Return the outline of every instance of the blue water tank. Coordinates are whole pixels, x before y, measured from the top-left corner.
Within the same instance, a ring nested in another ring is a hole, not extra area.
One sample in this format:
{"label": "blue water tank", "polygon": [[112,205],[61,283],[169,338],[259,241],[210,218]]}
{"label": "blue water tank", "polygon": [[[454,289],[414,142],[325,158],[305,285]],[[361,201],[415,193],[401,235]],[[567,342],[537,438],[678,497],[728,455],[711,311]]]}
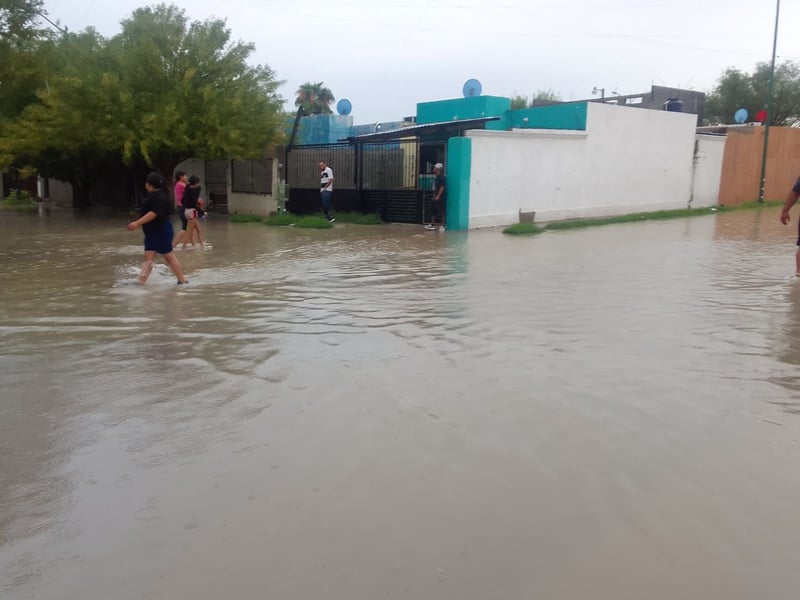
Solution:
{"label": "blue water tank", "polygon": [[669,98],[664,104],[664,110],[672,112],[683,112],[683,103],[680,99],[674,98]]}

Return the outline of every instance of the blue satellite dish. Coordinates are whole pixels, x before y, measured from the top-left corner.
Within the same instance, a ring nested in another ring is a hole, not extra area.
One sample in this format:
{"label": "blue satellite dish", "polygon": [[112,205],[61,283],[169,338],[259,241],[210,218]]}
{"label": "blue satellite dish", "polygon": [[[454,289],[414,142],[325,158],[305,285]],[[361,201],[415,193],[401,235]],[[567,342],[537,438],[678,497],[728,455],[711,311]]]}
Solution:
{"label": "blue satellite dish", "polygon": [[462,89],[464,97],[480,96],[482,91],[482,87],[480,82],[476,79],[468,79],[464,84]]}
{"label": "blue satellite dish", "polygon": [[352,110],[352,106],[351,102],[347,99],[340,99],[336,106],[338,114],[342,116],[345,116],[350,114]]}
{"label": "blue satellite dish", "polygon": [[744,108],[740,108],[735,112],[734,119],[737,124],[741,124],[746,122],[749,115],[748,111]]}

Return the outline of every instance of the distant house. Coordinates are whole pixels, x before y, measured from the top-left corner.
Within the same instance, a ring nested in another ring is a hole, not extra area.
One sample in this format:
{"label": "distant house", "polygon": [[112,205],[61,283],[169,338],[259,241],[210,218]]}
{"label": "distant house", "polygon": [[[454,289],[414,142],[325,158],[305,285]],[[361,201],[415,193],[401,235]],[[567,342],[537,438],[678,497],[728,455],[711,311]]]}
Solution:
{"label": "distant house", "polygon": [[652,85],[649,92],[625,95],[612,94],[599,98],[592,99],[588,101],[650,109],[663,110],[672,103],[675,108],[681,107],[678,112],[682,112],[697,115],[697,123],[702,125],[705,111],[705,93],[692,90]]}
{"label": "distant house", "polygon": [[[697,114],[704,106],[704,96],[689,92],[679,103],[672,88],[653,88],[650,94],[544,105],[512,110],[509,97],[479,96],[419,103],[415,120],[394,127],[352,128],[350,135],[327,143],[288,147],[285,173],[290,191],[287,208],[294,213],[318,211],[319,195],[318,160],[324,160],[333,167],[336,178],[334,205],[339,209],[376,213],[389,222],[422,223],[429,219],[432,193],[432,165],[443,162],[447,179],[447,222],[450,229],[505,225],[515,222],[521,213],[535,213],[538,221],[712,205],[717,203],[724,137],[696,135]],[[639,111],[632,108],[652,108],[657,110]]]}

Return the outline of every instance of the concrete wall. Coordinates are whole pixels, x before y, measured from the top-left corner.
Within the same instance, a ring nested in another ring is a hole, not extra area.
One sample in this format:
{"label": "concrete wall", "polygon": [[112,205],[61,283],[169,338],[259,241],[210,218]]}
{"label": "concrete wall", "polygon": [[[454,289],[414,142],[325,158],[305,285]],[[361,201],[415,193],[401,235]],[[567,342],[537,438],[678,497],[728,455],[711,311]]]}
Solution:
{"label": "concrete wall", "polygon": [[713,206],[719,204],[720,181],[726,140],[725,136],[697,135],[694,162],[694,168],[692,189],[691,206],[695,208]]}
{"label": "concrete wall", "polygon": [[[278,210],[277,201],[275,197],[275,187],[278,181],[278,158],[274,158],[272,162],[273,170],[272,178],[273,184],[273,193],[267,194],[234,193],[232,189],[231,161],[227,161],[227,198],[228,214],[250,214],[262,216],[268,216]],[[207,186],[205,182],[205,159],[190,159],[179,164],[176,170],[182,170],[191,175],[197,175],[201,180],[203,188],[201,196],[207,202]]]}
{"label": "concrete wall", "polygon": [[518,221],[518,211],[536,211],[536,220],[541,221],[622,214],[633,212],[687,207],[691,198],[693,161],[695,142],[695,115],[661,111],[638,110],[627,107],[589,103],[587,107],[587,131],[517,130],[509,132],[474,130],[467,133],[472,140],[469,227],[506,225]]}
{"label": "concrete wall", "polygon": [[272,213],[277,212],[278,208],[275,191],[278,180],[278,168],[279,160],[275,157],[272,161],[272,193],[266,194],[234,193],[232,190],[231,161],[228,161],[228,214],[249,214],[261,216],[268,216]]}

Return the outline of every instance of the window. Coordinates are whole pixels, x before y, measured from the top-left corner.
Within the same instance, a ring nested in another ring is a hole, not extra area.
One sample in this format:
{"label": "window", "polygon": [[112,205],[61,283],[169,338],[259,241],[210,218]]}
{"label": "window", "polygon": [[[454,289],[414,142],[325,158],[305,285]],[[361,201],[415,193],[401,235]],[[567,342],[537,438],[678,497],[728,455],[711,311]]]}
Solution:
{"label": "window", "polygon": [[232,180],[232,191],[236,193],[272,194],[273,175],[273,159],[254,160],[231,160]]}

